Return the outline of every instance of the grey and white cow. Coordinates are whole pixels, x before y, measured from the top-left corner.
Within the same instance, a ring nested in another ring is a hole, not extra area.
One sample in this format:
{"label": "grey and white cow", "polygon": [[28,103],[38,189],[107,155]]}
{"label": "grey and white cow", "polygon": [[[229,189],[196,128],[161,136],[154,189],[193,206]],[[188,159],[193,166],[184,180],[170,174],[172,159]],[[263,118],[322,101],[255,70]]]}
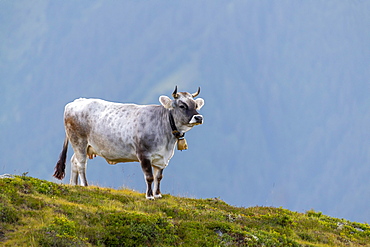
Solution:
{"label": "grey and white cow", "polygon": [[[189,131],[194,126],[203,123],[203,116],[197,112],[204,104],[204,100],[200,98],[194,99],[200,93],[200,87],[196,93],[177,92],[177,86],[172,94],[173,100],[166,96],[160,96],[159,100],[162,105],[144,105],[113,103],[98,99],[78,99],[66,105],[64,115],[64,120],[66,135],[62,151],[53,176],[59,179],[63,179],[65,175],[65,167],[68,145],[69,141],[74,151],[71,161],[71,173],[70,182],[73,186],[78,184],[78,176],[82,185],[87,187],[86,170],[87,158],[93,159],[97,155],[103,157],[110,165],[122,162],[140,162],[147,184],[146,199],[161,198],[160,185],[163,170],[168,164],[173,155],[176,143],[183,138],[185,132]],[[154,194],[151,186],[154,181]]]}

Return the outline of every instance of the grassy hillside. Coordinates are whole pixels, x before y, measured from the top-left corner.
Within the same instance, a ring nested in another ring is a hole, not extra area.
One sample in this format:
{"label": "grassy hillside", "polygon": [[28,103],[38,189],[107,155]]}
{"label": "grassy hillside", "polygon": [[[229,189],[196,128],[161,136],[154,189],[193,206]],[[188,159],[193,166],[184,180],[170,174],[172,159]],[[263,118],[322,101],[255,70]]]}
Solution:
{"label": "grassy hillside", "polygon": [[61,185],[25,176],[17,176],[13,178],[0,179],[0,245],[5,246],[174,246],[178,245],[189,246],[349,246],[370,246],[370,225],[352,222],[326,216],[312,210],[305,213],[299,213],[280,208],[263,207],[240,208],[231,206],[216,198],[210,199],[193,199],[164,195],[163,199],[152,201],[146,200],[144,195],[127,189],[117,190],[106,188]]}
{"label": "grassy hillside", "polygon": [[[370,174],[369,138],[370,134],[370,71],[369,67],[370,47],[370,1],[340,1],[336,0],[306,1],[213,1],[107,1],[103,0],[59,1],[0,0],[0,147],[3,153],[0,157],[0,173],[29,171],[31,175],[50,180],[50,170],[58,156],[64,139],[63,112],[65,104],[79,97],[103,98],[110,101],[145,104],[159,104],[158,97],[164,94],[170,96],[176,84],[183,91],[195,92],[199,85],[206,103],[200,112],[205,118],[204,125],[192,129],[186,136],[191,150],[174,156],[166,173],[165,185],[177,194],[189,194],[199,197],[219,196],[233,205],[259,205],[268,203],[296,210],[315,208],[327,213],[354,220],[370,222],[370,203],[368,174]],[[131,165],[111,167],[96,159],[89,161],[88,178],[98,184],[117,188],[128,181],[131,188],[143,188],[140,164],[134,179],[122,177],[135,173]],[[186,183],[190,176],[193,182],[186,186],[177,186]]]}

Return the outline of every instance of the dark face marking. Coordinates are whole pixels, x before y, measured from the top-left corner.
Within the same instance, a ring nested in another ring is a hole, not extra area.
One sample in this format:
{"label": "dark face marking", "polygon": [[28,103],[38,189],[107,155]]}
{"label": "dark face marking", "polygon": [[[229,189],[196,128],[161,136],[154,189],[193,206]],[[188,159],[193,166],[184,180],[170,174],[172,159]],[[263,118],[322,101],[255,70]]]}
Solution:
{"label": "dark face marking", "polygon": [[188,124],[194,115],[198,115],[199,114],[196,109],[196,104],[194,100],[189,98],[184,98],[186,99],[181,99],[175,100],[175,107],[174,111],[176,112],[177,120],[181,122],[181,124],[186,125]]}

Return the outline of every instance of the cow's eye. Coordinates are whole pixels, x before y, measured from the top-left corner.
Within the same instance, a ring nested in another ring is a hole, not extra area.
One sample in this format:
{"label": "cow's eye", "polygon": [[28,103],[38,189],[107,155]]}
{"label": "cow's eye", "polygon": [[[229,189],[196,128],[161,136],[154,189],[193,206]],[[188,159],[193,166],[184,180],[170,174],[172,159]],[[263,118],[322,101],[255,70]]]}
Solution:
{"label": "cow's eye", "polygon": [[180,105],[179,107],[182,109],[187,109],[187,106],[185,105]]}

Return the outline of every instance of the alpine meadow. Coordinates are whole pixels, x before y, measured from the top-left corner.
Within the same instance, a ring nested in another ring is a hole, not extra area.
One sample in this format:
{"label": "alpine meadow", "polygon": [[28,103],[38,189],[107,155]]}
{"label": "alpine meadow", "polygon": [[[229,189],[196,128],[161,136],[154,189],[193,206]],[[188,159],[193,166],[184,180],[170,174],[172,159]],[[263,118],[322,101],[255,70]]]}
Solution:
{"label": "alpine meadow", "polygon": [[293,212],[285,209],[272,207],[257,207],[241,208],[230,206],[218,198],[194,199],[165,195],[162,199],[153,201],[145,199],[144,194],[125,189],[117,190],[92,186],[88,187],[61,185],[23,175],[10,178],[0,179],[0,242],[2,246],[125,246],[269,246],[321,247],[326,246],[369,246],[370,238],[370,225],[329,217],[313,210],[302,213]]}
{"label": "alpine meadow", "polygon": [[[136,245],[168,246],[195,243],[212,246],[223,245],[279,246],[314,246],[369,245],[370,197],[370,71],[370,2],[358,0],[280,1],[267,0],[193,1],[116,1],[108,0],[54,1],[0,0],[0,149],[0,174],[16,174],[14,179],[0,179],[0,241],[8,246],[30,244],[47,246],[55,241],[63,245],[87,246]],[[63,120],[64,105],[79,98],[96,98],[114,102],[149,105],[158,104],[160,95],[170,96],[177,84],[179,91],[192,92],[201,87],[201,96],[206,103],[200,112],[205,122],[185,134],[189,150],[176,151],[164,173],[161,185],[162,200],[145,201],[146,183],[139,163],[109,165],[103,158],[97,157],[89,162],[86,174],[90,187],[69,186],[72,148],[68,151],[66,177],[61,183],[52,177],[65,135]]]}

